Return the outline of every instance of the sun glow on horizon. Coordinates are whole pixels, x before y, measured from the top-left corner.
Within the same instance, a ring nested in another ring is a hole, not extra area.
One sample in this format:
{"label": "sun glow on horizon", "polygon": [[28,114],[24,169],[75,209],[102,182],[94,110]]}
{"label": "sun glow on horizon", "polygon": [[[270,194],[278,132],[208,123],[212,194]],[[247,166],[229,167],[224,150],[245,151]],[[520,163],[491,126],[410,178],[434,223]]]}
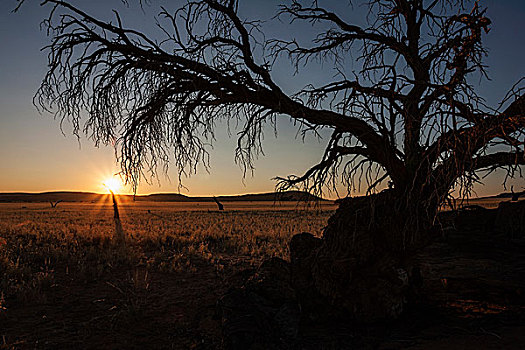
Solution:
{"label": "sun glow on horizon", "polygon": [[122,188],[122,184],[120,180],[114,177],[109,177],[111,178],[106,178],[103,182],[103,186],[109,191],[114,193],[118,193],[121,188]]}

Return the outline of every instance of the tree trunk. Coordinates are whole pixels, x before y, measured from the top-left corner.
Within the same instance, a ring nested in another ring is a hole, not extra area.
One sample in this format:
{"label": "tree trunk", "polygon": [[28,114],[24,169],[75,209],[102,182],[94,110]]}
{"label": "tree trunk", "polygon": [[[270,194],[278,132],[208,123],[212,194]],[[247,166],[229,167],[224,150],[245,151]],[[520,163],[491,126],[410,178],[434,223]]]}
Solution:
{"label": "tree trunk", "polygon": [[403,196],[391,189],[372,196],[343,199],[336,213],[330,218],[322,239],[315,244],[311,242],[313,238],[302,235],[295,236],[290,245],[292,268],[292,280],[303,308],[312,315],[319,316],[327,307],[318,307],[322,304],[328,305],[332,311],[343,310],[344,314],[357,320],[366,322],[397,317],[403,312],[412,286],[419,280],[419,270],[411,263],[411,255],[424,243],[430,232],[431,222],[428,213],[432,211],[415,201],[408,201],[407,196]]}

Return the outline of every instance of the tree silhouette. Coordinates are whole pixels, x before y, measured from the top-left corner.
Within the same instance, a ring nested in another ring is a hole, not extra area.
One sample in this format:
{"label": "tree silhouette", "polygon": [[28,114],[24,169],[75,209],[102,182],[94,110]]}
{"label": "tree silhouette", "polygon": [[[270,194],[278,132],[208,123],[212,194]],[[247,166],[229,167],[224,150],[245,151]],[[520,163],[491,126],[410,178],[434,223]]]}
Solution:
{"label": "tree silhouette", "polygon": [[50,201],[49,200],[51,207],[52,208],[56,208],[58,204],[62,202],[64,200],[57,200],[56,202]]}
{"label": "tree silhouette", "polygon": [[[158,166],[167,164],[172,154],[180,176],[208,163],[207,145],[214,137],[215,125],[220,121],[236,121],[240,126],[235,158],[247,170],[253,169],[253,161],[261,152],[261,137],[266,124],[272,125],[279,117],[290,118],[304,133],[331,130],[322,159],[302,175],[276,179],[280,189],[301,188],[317,193],[335,186],[339,178],[351,191],[366,183],[367,193],[375,193],[389,183],[391,188],[366,200],[343,204],[330,222],[320,249],[326,260],[313,263],[313,284],[320,294],[338,300],[350,310],[357,310],[350,300],[356,296],[340,286],[349,278],[333,274],[334,266],[344,265],[341,271],[352,271],[359,266],[379,266],[378,261],[390,261],[392,266],[403,266],[402,260],[425,241],[438,209],[454,187],[466,196],[481,172],[505,168],[508,176],[514,176],[524,163],[525,99],[520,79],[498,106],[490,107],[477,93],[470,81],[485,76],[483,35],[490,30],[490,21],[478,3],[458,0],[379,0],[361,1],[369,9],[366,24],[361,26],[347,20],[344,13],[337,13],[318,6],[317,2],[292,1],[280,7],[278,18],[310,22],[318,32],[307,45],[295,40],[265,39],[260,21],[242,18],[236,0],[194,0],[175,10],[162,8],[157,22],[165,37],[155,38],[125,26],[117,11],[112,22],[97,19],[66,1],[46,0],[44,4],[51,6],[51,14],[45,24],[52,38],[48,48],[49,69],[35,98],[38,105],[62,118],[70,118],[76,133],[81,132],[81,113],[87,109],[88,117],[83,129],[96,143],[115,144],[123,172],[135,186],[146,173],[155,174]],[[309,85],[294,94],[287,94],[272,76],[273,65],[282,54],[290,59],[298,74],[308,73],[306,67],[312,60],[333,66],[335,79],[321,86]],[[393,296],[395,302],[380,304],[386,309],[402,299]],[[351,72],[345,64],[350,61],[354,64]],[[357,206],[369,208],[358,213]]]}
{"label": "tree silhouette", "polygon": [[220,200],[216,199],[218,198],[214,196],[213,199],[217,205],[218,206],[218,210],[220,211],[224,210],[224,205],[218,201]]}
{"label": "tree silhouette", "polygon": [[122,225],[120,219],[120,217],[118,205],[118,201],[115,194],[112,190],[108,190],[110,191],[112,200],[114,217],[115,227],[115,232],[114,237],[116,242],[121,245],[125,244],[125,236]]}

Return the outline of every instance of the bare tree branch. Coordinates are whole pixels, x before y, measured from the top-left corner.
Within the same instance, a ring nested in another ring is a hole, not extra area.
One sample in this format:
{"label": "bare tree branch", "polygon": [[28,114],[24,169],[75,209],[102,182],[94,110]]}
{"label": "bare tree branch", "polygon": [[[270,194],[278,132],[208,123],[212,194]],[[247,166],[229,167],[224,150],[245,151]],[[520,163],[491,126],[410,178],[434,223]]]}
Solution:
{"label": "bare tree branch", "polygon": [[[194,0],[173,11],[162,7],[156,23],[165,37],[152,38],[137,30],[125,27],[119,13],[115,12],[113,21],[102,21],[64,0],[46,0],[41,3],[50,7],[50,17],[44,22],[51,37],[48,51],[49,69],[35,98],[35,104],[72,123],[75,133],[86,132],[96,143],[114,144],[124,174],[135,186],[141,178],[157,174],[157,167],[172,164],[178,169],[179,179],[196,171],[200,164],[207,168],[210,145],[214,142],[216,124],[224,122],[238,124],[237,160],[246,171],[253,170],[256,157],[262,153],[262,138],[267,125],[274,127],[276,118],[291,118],[303,135],[310,132],[319,137],[321,130],[333,130],[322,159],[302,175],[276,178],[278,187],[283,189],[300,186],[320,194],[325,187],[334,188],[341,181],[354,191],[362,181],[373,191],[387,180],[400,195],[419,200],[423,196],[433,203],[442,201],[459,178],[465,179],[462,185],[468,188],[476,179],[476,170],[509,166],[509,157],[523,153],[525,123],[523,90],[516,85],[500,107],[490,108],[468,81],[475,74],[485,76],[483,36],[490,28],[491,22],[476,1],[473,7],[460,0],[410,1],[402,0],[375,0],[364,2],[368,9],[368,23],[358,25],[346,19],[345,14],[296,0],[280,8],[277,18],[289,18],[291,27],[295,22],[308,21],[318,33],[307,45],[294,40],[265,39],[261,21],[242,18],[235,0]],[[292,94],[285,92],[272,75],[273,65],[284,55],[290,59],[298,74],[314,60],[334,68],[334,79],[318,85],[309,85]],[[500,154],[501,146],[510,147],[511,153]],[[345,63],[349,59],[354,65],[351,73]],[[83,114],[89,114],[84,124]]]}

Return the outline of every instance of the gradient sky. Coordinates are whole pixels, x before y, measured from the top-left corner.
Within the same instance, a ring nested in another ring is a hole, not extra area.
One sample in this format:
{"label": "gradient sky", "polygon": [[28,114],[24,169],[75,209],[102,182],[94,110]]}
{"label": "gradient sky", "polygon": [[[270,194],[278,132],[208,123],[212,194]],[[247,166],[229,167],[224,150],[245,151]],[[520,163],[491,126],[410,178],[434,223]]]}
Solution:
{"label": "gradient sky", "polygon": [[[46,114],[40,115],[32,104],[32,98],[46,70],[46,54],[40,50],[49,40],[39,27],[40,21],[46,17],[47,10],[39,7],[36,0],[27,0],[20,13],[10,13],[16,4],[16,0],[0,0],[0,138],[0,192],[35,192],[61,190],[104,191],[103,180],[119,170],[112,147],[95,148],[92,142],[84,137],[79,140],[72,134],[69,125],[65,124],[61,130],[59,121]],[[217,131],[217,141],[211,154],[210,174],[203,170],[183,182],[190,189],[181,192],[192,196],[205,195],[223,195],[274,191],[273,177],[300,174],[320,159],[325,141],[308,138],[304,142],[296,137],[296,131],[290,124],[287,118],[282,118],[278,125],[279,134],[276,139],[271,131],[267,133],[263,144],[265,154],[255,164],[256,170],[253,176],[249,175],[243,180],[242,170],[234,162],[235,137],[229,138],[225,130]],[[490,81],[483,81],[475,88],[494,106],[519,78],[525,75],[525,20],[525,0],[482,0],[481,4],[488,6],[488,16],[493,21],[492,30],[485,37],[485,42],[490,52],[485,62],[489,67]],[[322,81],[328,72],[321,69],[312,70],[295,78],[289,66],[283,63],[273,71],[287,91],[294,91],[313,81]],[[275,0],[241,0],[242,11],[249,17],[271,18],[280,2]],[[151,184],[142,183],[137,191],[142,194],[157,192],[176,192],[178,188],[176,169],[171,169],[168,174],[171,180],[162,175]],[[154,4],[145,14],[137,9],[123,9],[122,16],[125,25],[151,31],[151,14],[157,11]],[[81,7],[98,16],[111,16],[110,8],[121,8],[121,1],[98,0],[94,1],[76,1]],[[503,192],[501,172],[484,180],[485,186],[476,186],[475,191],[481,196]],[[311,31],[309,27],[305,27],[295,33],[290,33],[286,26],[277,22],[268,27],[267,37],[274,37],[284,33],[295,35],[300,39],[307,38]],[[518,188],[525,186],[525,180],[521,178],[508,183]],[[325,1],[337,7],[346,1]],[[182,1],[163,1],[172,4]],[[361,15],[356,11],[356,20]]]}

